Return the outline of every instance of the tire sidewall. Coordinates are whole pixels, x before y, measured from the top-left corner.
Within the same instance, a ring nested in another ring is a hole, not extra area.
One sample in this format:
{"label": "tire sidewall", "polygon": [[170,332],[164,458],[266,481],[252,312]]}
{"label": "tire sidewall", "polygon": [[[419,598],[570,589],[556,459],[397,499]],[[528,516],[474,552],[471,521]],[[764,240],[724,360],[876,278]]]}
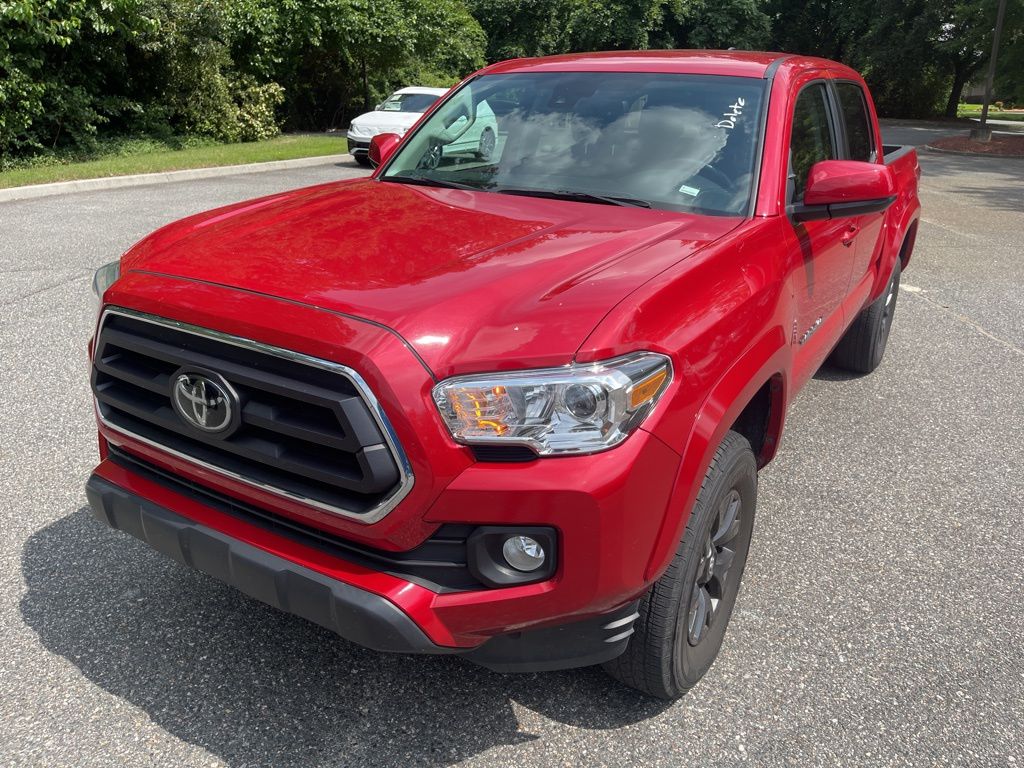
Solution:
{"label": "tire sidewall", "polygon": [[[879,336],[873,348],[873,355],[872,368],[878,367],[884,355],[893,325],[899,292],[901,272],[901,260],[897,258],[891,275],[882,294],[877,300],[878,304],[877,315],[875,320],[881,327],[874,330]],[[890,313],[887,320],[885,316],[886,300],[892,294]]]}
{"label": "tire sidewall", "polygon": [[[720,649],[738,593],[752,535],[756,501],[757,481],[756,466],[749,448],[744,440],[743,448],[730,453],[731,462],[727,462],[727,470],[709,475],[709,483],[703,488],[687,529],[686,544],[683,554],[685,565],[680,583],[673,651],[672,675],[675,686],[683,692],[701,679],[713,663]],[[688,620],[692,588],[701,558],[701,549],[716,518],[715,511],[727,493],[734,488],[739,491],[741,498],[741,526],[736,538],[735,571],[730,574],[726,592],[722,598],[707,634],[697,646],[690,646],[688,638]]]}

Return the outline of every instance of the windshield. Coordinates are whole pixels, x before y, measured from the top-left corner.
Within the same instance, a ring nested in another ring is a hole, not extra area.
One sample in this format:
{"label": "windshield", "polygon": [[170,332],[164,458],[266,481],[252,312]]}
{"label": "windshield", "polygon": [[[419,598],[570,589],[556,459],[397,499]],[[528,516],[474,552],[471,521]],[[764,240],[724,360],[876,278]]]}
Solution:
{"label": "windshield", "polygon": [[440,96],[431,94],[410,93],[406,94],[393,94],[377,108],[381,111],[396,112],[406,112],[421,113],[426,111]]}
{"label": "windshield", "polygon": [[380,179],[384,181],[467,187],[490,191],[649,207],[722,215],[744,215],[750,201],[763,82],[752,78],[640,73],[531,73],[483,76],[469,82],[437,109],[397,153]]}

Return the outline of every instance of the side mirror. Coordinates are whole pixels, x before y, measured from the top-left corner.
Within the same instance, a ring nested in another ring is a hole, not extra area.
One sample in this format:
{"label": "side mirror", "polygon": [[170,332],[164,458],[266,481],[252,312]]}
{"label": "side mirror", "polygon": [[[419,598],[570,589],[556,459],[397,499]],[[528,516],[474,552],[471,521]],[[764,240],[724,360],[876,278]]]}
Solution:
{"label": "side mirror", "polygon": [[368,158],[374,169],[384,163],[393,153],[401,141],[401,137],[397,134],[393,133],[381,133],[372,137],[368,151]]}
{"label": "side mirror", "polygon": [[789,212],[795,221],[818,220],[860,215],[884,211],[895,199],[895,183],[890,169],[883,164],[841,160],[827,160],[816,163],[810,171],[802,203],[790,207]]}

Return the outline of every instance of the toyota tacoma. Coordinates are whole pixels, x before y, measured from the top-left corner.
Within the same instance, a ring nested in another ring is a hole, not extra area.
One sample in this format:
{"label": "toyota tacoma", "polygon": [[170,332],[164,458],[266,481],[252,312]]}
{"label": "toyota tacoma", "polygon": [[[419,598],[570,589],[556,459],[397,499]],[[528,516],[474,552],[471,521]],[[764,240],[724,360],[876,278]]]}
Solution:
{"label": "toyota tacoma", "polygon": [[[919,216],[917,159],[913,148],[883,145],[872,98],[858,73],[836,62],[772,52],[655,51],[561,56],[501,62],[477,72],[433,105],[405,135],[380,134],[370,144],[373,176],[290,191],[191,216],[151,234],[96,274],[97,326],[89,349],[101,459],[86,487],[96,518],[253,597],[377,651],[459,655],[497,671],[535,671],[601,664],[618,680],[656,697],[676,698],[700,680],[718,653],[738,592],[754,524],[758,474],[778,450],[788,405],[825,360],[862,374],[879,366],[892,325],[901,272],[911,258]],[[497,131],[486,153],[459,148],[480,118]]]}

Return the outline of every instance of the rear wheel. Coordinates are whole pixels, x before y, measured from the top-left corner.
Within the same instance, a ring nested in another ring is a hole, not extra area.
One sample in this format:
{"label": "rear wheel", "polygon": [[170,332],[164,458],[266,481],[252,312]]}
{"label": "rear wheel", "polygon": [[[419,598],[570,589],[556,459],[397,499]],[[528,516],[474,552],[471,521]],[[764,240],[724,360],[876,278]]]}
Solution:
{"label": "rear wheel", "polygon": [[833,364],[852,371],[865,374],[870,373],[878,367],[884,354],[891,329],[898,297],[901,272],[901,261],[897,258],[888,284],[880,297],[860,313],[832,352],[830,360]]}
{"label": "rear wheel", "polygon": [[757,485],[756,462],[748,440],[734,432],[727,433],[708,470],[679,547],[668,569],[641,601],[635,631],[623,655],[605,664],[605,669],[618,680],[649,695],[672,700],[685,694],[708,670],[719,652],[738,592],[753,527]]}

